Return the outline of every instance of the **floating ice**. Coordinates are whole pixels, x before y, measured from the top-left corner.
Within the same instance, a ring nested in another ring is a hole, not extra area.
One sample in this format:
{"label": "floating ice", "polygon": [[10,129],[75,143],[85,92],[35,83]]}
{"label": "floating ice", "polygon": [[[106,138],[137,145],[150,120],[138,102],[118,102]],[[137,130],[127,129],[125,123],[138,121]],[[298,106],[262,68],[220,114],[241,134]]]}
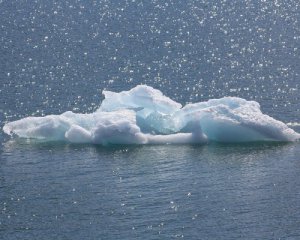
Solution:
{"label": "floating ice", "polygon": [[216,142],[242,142],[265,141],[295,141],[299,139],[300,135],[283,123],[261,112],[260,105],[256,102],[234,97],[227,97],[219,99],[214,99],[204,102],[189,104],[183,107],[178,103],[163,95],[160,91],[145,85],[140,85],[130,90],[118,93],[107,91],[103,92],[105,98],[97,111],[89,114],[78,114],[71,112],[66,112],[60,115],[51,115],[43,117],[30,117],[8,123],[3,128],[5,133],[23,138],[40,139],[46,141],[64,141],[74,143],[90,143],[106,145],[111,144],[160,144],[169,143],[174,144]]}

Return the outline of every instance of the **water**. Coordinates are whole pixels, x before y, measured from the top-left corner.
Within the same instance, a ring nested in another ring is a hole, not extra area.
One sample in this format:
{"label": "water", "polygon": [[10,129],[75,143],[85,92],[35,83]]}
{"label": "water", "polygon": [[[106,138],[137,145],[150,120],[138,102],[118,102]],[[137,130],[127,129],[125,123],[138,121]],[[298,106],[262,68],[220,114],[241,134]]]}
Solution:
{"label": "water", "polygon": [[[1,96],[0,109],[1,128],[7,122],[30,116],[57,114],[70,110],[77,112],[92,112],[97,109],[102,99],[100,92],[104,89],[117,91],[129,89],[140,83],[151,85],[182,104],[227,96],[236,96],[258,101],[265,113],[286,123],[299,122],[299,48],[300,26],[299,3],[295,1],[244,1],[237,3],[229,1],[188,1],[180,3],[173,1],[64,1],[5,1],[0,1],[0,92]],[[300,222],[299,143],[277,144],[183,145],[101,147],[90,145],[74,145],[62,143],[34,143],[23,140],[12,140],[0,132],[0,239],[171,239],[175,238],[202,239],[298,239]],[[294,129],[300,131],[296,123]]]}
{"label": "water", "polygon": [[77,239],[142,239],[171,239],[182,236],[188,239],[268,239],[287,238],[296,239],[299,234],[299,163],[298,159],[299,147],[293,144],[282,145],[214,146],[157,146],[106,148],[91,146],[74,146],[54,144],[34,145],[23,143],[7,142],[4,147],[3,159],[1,163],[1,234],[4,239],[68,238]]}

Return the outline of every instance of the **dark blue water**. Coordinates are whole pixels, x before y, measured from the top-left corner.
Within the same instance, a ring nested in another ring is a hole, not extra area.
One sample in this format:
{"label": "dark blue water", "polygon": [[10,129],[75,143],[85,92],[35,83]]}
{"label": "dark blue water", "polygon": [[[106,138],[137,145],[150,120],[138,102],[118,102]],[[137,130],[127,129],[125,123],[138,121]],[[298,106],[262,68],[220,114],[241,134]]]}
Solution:
{"label": "dark blue water", "polygon": [[[236,96],[258,101],[265,113],[286,123],[294,123],[295,129],[299,131],[300,107],[299,101],[300,49],[300,5],[298,1],[196,1],[137,1],[53,1],[38,0],[32,1],[0,1],[0,128],[7,122],[30,116],[57,114],[70,110],[83,113],[95,111],[102,101],[101,90],[106,89],[117,91],[127,90],[138,84],[147,84],[159,89],[168,96],[182,104],[227,96]],[[171,239],[175,238],[200,239],[300,239],[300,184],[299,143],[279,144],[270,144],[155,146],[122,146],[105,148],[91,145],[73,145],[62,143],[37,143],[11,139],[0,131],[0,239]]]}
{"label": "dark blue water", "polygon": [[298,146],[292,144],[284,145],[214,146],[158,146],[105,148],[93,146],[45,145],[34,145],[23,143],[7,142],[3,148],[1,167],[1,219],[0,232],[4,239],[170,239],[183,237],[189,239],[273,239],[284,238],[296,239],[300,236],[299,205],[300,192],[299,171],[300,165],[297,157],[300,153]]}

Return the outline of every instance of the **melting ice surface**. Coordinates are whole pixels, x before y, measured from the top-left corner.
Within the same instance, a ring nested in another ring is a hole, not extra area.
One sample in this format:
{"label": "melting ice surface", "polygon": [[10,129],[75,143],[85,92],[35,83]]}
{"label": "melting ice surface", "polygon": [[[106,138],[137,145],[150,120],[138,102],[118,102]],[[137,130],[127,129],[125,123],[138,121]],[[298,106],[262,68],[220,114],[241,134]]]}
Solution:
{"label": "melting ice surface", "polygon": [[105,98],[97,111],[89,114],[79,114],[68,111],[60,115],[50,115],[43,117],[29,117],[6,124],[3,129],[5,133],[23,138],[39,139],[45,141],[64,141],[74,143],[90,143],[106,145],[111,144],[156,144],[205,143],[210,141],[223,142],[282,141],[294,141],[299,139],[300,135],[283,123],[261,112],[260,105],[256,102],[234,97],[226,97],[219,99],[213,99],[206,102],[195,103],[184,106],[163,95],[160,91],[145,85],[140,85],[130,90],[117,93],[109,91],[103,91]]}

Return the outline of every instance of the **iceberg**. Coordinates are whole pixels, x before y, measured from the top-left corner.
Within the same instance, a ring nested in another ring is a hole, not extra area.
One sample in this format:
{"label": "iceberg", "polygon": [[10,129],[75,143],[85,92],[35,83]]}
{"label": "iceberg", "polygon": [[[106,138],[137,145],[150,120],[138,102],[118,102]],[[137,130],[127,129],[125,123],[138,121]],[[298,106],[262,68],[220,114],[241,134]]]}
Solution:
{"label": "iceberg", "polygon": [[139,85],[130,90],[121,92],[103,91],[105,97],[97,111],[87,114],[74,113],[69,111],[59,115],[50,115],[43,117],[29,117],[5,124],[3,129],[6,134],[23,138],[36,139],[44,141],[61,141],[73,143],[88,143],[105,145],[116,144],[202,144],[210,142],[233,143],[267,141],[281,141],[285,142],[296,141],[300,138],[300,134],[296,132],[285,124],[261,112],[259,103],[235,97],[226,97],[219,99],[213,99],[203,102],[188,104],[184,107],[179,103],[163,95],[161,91],[146,85]]}

